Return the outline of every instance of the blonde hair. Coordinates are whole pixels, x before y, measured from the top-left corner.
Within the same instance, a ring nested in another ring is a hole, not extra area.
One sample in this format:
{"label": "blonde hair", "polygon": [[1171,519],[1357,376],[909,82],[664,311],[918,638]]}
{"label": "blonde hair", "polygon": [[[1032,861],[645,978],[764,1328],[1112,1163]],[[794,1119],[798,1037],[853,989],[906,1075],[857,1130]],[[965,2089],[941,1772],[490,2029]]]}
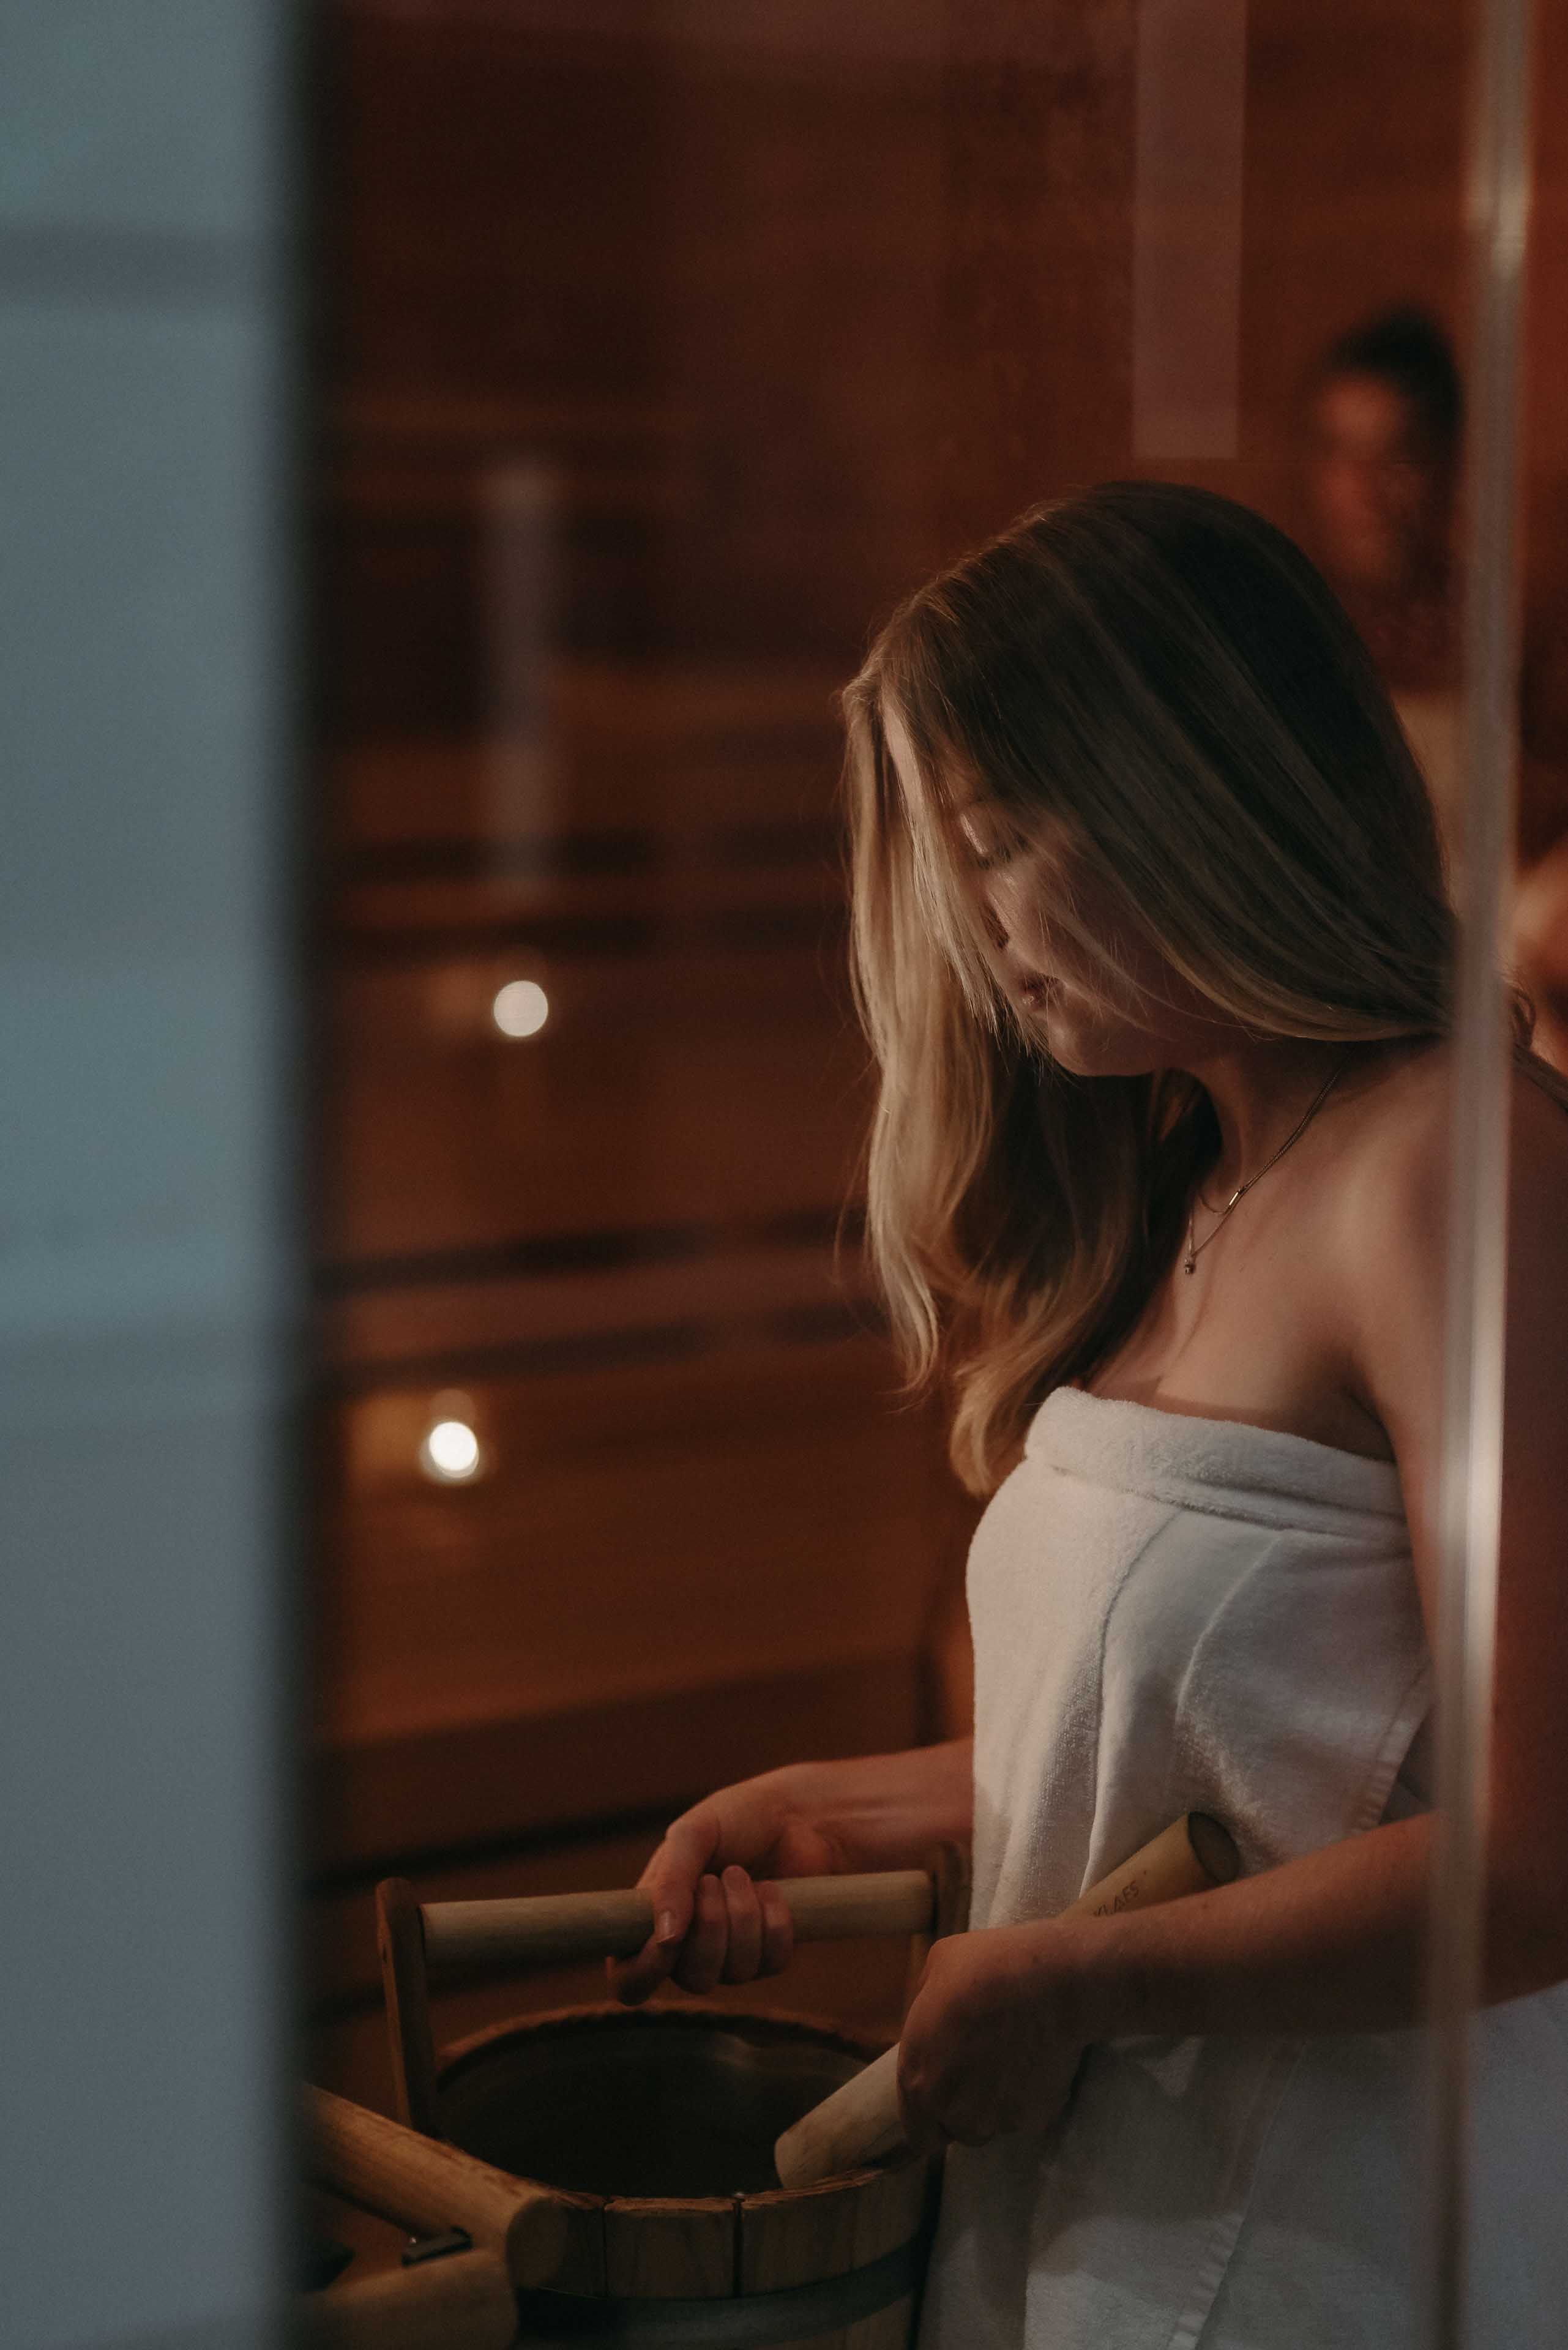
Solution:
{"label": "blonde hair", "polygon": [[[1387,698],[1353,628],[1318,574],[1289,539],[1246,508],[1207,492],[1161,484],[1119,483],[1032,512],[900,606],[844,695],[852,847],[852,966],[857,1003],[880,1075],[867,1159],[868,1242],[913,1388],[951,1379],[953,1464],[971,1492],[990,1491],[1051,1387],[1088,1375],[1129,1332],[1176,1252],[1193,1185],[1217,1151],[1218,1130],[1206,1092],[1180,1073],[1077,1079],[1044,1057],[998,989],[950,836],[953,780],[978,776],[1026,837],[1049,827],[1172,967],[1228,1018],[1261,1036],[1358,1044],[1439,1034],[1448,1026],[1454,929],[1429,797]],[[915,754],[907,793],[888,754],[883,712],[894,707]],[[1078,929],[1070,899],[1043,910],[1105,959],[1110,950]]]}

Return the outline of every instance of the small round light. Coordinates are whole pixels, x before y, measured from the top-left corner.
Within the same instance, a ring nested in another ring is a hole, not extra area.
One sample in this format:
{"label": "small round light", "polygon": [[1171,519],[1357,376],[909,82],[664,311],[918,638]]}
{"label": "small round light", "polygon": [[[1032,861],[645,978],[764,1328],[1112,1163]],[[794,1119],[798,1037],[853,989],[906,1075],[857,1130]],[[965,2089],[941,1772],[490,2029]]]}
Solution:
{"label": "small round light", "polygon": [[420,1462],[426,1474],[438,1482],[451,1483],[468,1482],[477,1474],[481,1461],[481,1449],[474,1430],[462,1420],[445,1419],[435,1421],[426,1433],[420,1449]]}
{"label": "small round light", "polygon": [[536,1035],[545,1025],[548,1016],[548,1000],[543,988],[535,982],[529,980],[514,980],[502,986],[493,998],[492,1014],[496,1028],[507,1037],[523,1038]]}

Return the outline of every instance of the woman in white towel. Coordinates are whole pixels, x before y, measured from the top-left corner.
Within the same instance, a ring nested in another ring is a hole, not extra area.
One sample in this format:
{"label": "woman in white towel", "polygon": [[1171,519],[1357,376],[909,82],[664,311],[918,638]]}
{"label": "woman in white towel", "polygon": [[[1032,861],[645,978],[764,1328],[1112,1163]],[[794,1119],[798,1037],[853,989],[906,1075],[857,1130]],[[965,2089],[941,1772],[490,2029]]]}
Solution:
{"label": "woman in white towel", "polygon": [[[1197,490],[1124,483],[1033,514],[900,608],[848,692],[856,978],[881,1080],[868,1169],[870,1238],[896,1331],[918,1378],[947,1383],[958,1471],[991,1500],[970,1556],[977,1731],[971,1744],[783,1770],[720,1792],[674,1823],[647,1873],[659,1926],[617,1988],[638,1999],[668,1974],[695,1991],[782,1969],[791,1953],[777,1876],[916,1864],[940,1840],[973,1836],[973,1931],[935,1948],[904,2028],[899,2086],[912,2133],[949,2150],[940,2231],[922,2318],[923,2350],[1342,2350],[1412,2345],[1422,1934],[1433,1826],[1428,1756],[1452,935],[1430,806],[1384,692],[1342,611],[1295,546],[1244,508]],[[1522,1012],[1514,1084],[1506,1453],[1480,2084],[1475,2340],[1532,2350],[1568,2337],[1568,1093],[1529,1052]],[[1189,1807],[1222,1817],[1241,1847],[1240,1880],[1170,1908],[1060,1926],[1049,1920],[1084,1887]]]}

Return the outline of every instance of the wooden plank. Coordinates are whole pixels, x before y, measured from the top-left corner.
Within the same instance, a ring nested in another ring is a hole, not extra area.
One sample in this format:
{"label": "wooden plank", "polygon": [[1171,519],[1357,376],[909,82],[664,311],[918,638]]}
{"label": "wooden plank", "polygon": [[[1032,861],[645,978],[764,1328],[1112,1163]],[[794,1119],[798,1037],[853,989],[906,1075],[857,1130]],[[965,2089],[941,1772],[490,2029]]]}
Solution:
{"label": "wooden plank", "polygon": [[[890,1490],[884,1474],[905,1448],[858,1444],[847,1430],[815,1446],[785,1446],[765,1436],[744,1445],[680,1448],[655,1471],[628,1473],[619,1491],[580,1475],[547,1478],[498,1524],[455,1499],[450,1539],[415,1549],[389,1513],[368,1512],[333,1600],[344,1662],[327,1690],[330,1726],[347,1736],[437,1729],[460,1720],[554,1713],[792,1671],[799,1674],[919,1648],[930,1572],[919,1547],[930,1535],[916,1486]],[[649,1799],[629,1773],[620,1810]]]}
{"label": "wooden plank", "polygon": [[[867,1326],[875,1319],[870,1275],[856,1254],[841,1255],[831,1245],[832,1217],[824,1217],[824,1233],[789,1230],[778,1240],[739,1233],[711,1238],[697,1227],[668,1228],[619,1237],[601,1265],[508,1264],[508,1243],[494,1251],[435,1252],[334,1270],[342,1285],[319,1312],[317,1336],[328,1376],[351,1377],[361,1392],[373,1386],[378,1367],[393,1379],[408,1359],[503,1349],[525,1332],[534,1343],[613,1336],[691,1322],[734,1325],[748,1316],[794,1315],[852,1303]],[[518,1259],[551,1243],[515,1243]]]}
{"label": "wooden plank", "polygon": [[805,2189],[750,2195],[740,2200],[740,2281],[742,2293],[755,2293],[814,2282],[844,2273],[856,2264],[857,2199],[867,2191],[873,2174],[867,2172],[851,2180],[831,2180]]}
{"label": "wooden plank", "polygon": [[[691,990],[671,986],[671,958],[618,957],[616,991],[604,990],[592,956],[497,941],[480,958],[354,975],[335,984],[331,1017],[335,1066],[321,1207],[323,1246],[335,1260],[492,1243],[524,1235],[679,1223],[713,1224],[836,1207],[850,1195],[868,1104],[865,1049],[825,980],[826,937],[812,915],[813,939],[761,950],[748,961],[751,987],[772,969],[778,980],[772,1014],[747,1010],[722,953],[693,954]],[[509,1041],[495,1031],[489,1006],[505,981],[543,976],[551,1018],[536,1039]],[[649,1017],[655,993],[670,999],[667,1019]]]}
{"label": "wooden plank", "polygon": [[[897,1366],[885,1338],[869,1331],[805,1349],[744,1334],[721,1344],[722,1333],[695,1351],[562,1367],[548,1377],[486,1373],[483,1358],[461,1377],[482,1405],[506,1466],[526,1465],[530,1479],[553,1468],[591,1462],[597,1477],[628,1453],[650,1455],[679,1440],[691,1446],[772,1429],[797,1442],[848,1420],[888,1444],[904,1436],[905,1474],[922,1462],[933,1486],[956,1498],[959,1490],[942,1465],[936,1414],[910,1414],[896,1409]],[[399,1378],[389,1369],[365,1396],[339,1404],[329,1430],[337,1457],[329,1463],[334,1487],[358,1504],[377,1495],[423,1495],[428,1528],[445,1522],[435,1503],[450,1496],[421,1476],[406,1427],[366,1432],[365,1401],[398,1399],[404,1411],[428,1406],[434,1379],[460,1378],[456,1367],[441,1374],[422,1366]],[[462,1490],[483,1505],[503,1489],[487,1479]]]}
{"label": "wooden plank", "polygon": [[399,2121],[431,2137],[439,2136],[435,2056],[431,2025],[426,1955],[420,1907],[406,1878],[383,1879],[376,1893],[377,1937]]}
{"label": "wooden plank", "polygon": [[606,2291],[612,2296],[717,2299],[732,2294],[735,2285],[736,2222],[733,2204],[726,2199],[648,2199],[609,2200],[604,2210]]}
{"label": "wooden plank", "polygon": [[[331,891],[331,937],[339,956],[421,955],[427,936],[441,955],[469,937],[485,979],[495,939],[525,936],[531,924],[547,920],[553,934],[588,936],[606,924],[661,933],[653,951],[664,953],[673,942],[667,933],[717,939],[751,912],[776,941],[789,924],[802,934],[831,935],[842,920],[842,894],[833,872],[836,840],[812,836],[801,843],[798,864],[786,864],[776,851],[750,870],[734,857],[680,859],[678,842],[648,836],[648,871],[607,874],[550,870],[551,839],[540,839],[541,858],[514,852],[506,843],[473,844],[472,873],[451,873],[444,844],[431,849],[429,870],[421,870],[413,854],[399,858],[391,874],[377,871],[375,858],[349,859]],[[489,1020],[494,983],[478,1005],[479,1021]]]}
{"label": "wooden plank", "polygon": [[[833,808],[841,743],[832,696],[844,679],[839,664],[732,660],[699,664],[662,655],[657,662],[576,659],[556,652],[541,681],[543,730],[550,749],[551,806],[566,811],[575,832],[622,834],[628,827],[649,827],[673,839],[734,824],[737,813],[736,768],[744,767],[744,816],[753,826],[827,819]],[[335,837],[341,844],[496,836],[497,778],[505,772],[507,746],[482,727],[454,738],[381,736],[338,751],[330,768]]]}
{"label": "wooden plank", "polygon": [[[888,2183],[886,2199],[868,2206],[864,2215],[865,2233],[857,2241],[857,2258],[876,2257],[869,2248],[876,2242],[917,2241],[917,2255],[922,2265],[929,2257],[940,2189],[940,2158],[887,2165],[883,2175]],[[842,2350],[908,2350],[912,2344],[919,2298],[919,2290],[846,2330]]]}
{"label": "wooden plank", "polygon": [[[922,1648],[934,1591],[951,1557],[962,1507],[929,1419],[889,1410],[890,1362],[881,1340],[853,1338],[805,1347],[716,1347],[682,1359],[622,1363],[547,1378],[469,1379],[463,1409],[483,1445],[486,1473],[470,1485],[438,1488],[420,1471],[420,1441],[436,1407],[436,1385],[382,1390],[341,1408],[335,1432],[348,1457],[329,1473],[341,1496],[318,1660],[323,1726],[344,1747],[508,1715],[559,1714],[739,1680],[805,1673]],[[641,1808],[664,1795],[628,1778],[612,1810]],[[418,1849],[411,1832],[394,1849]]]}
{"label": "wooden plank", "polygon": [[818,2282],[868,2263],[909,2241],[919,2230],[929,2191],[929,2165],[907,2159],[884,2169],[872,2169],[811,2188],[747,2196],[740,2200],[742,2291],[758,2292]]}
{"label": "wooden plank", "polygon": [[605,1818],[652,1806],[673,1809],[718,1785],[810,1754],[877,1752],[917,1742],[920,1731],[920,1679],[917,1657],[904,1652],[841,1667],[788,1672],[702,1688],[654,1691],[559,1714],[452,1724],[440,1731],[375,1739],[319,1751],[314,1766],[314,1866],[318,1873],[378,1872],[385,1859]]}

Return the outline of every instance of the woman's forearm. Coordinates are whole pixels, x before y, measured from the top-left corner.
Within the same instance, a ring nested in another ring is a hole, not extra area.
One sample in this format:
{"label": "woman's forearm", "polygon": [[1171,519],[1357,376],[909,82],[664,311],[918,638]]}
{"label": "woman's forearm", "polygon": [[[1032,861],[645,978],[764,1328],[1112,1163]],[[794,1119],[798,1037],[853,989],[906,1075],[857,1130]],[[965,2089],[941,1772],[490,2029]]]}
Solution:
{"label": "woman's forearm", "polygon": [[[1429,1814],[1373,1830],[1229,1886],[1156,1908],[1044,1929],[1062,1937],[1054,1961],[1067,1970],[1085,2041],[1140,2033],[1272,2033],[1374,2030],[1413,2024],[1422,2019],[1433,1819]],[[1488,2003],[1539,1990],[1568,1975],[1568,1949],[1556,1921],[1543,1921],[1495,1875],[1488,1894],[1483,1997]]]}
{"label": "woman's forearm", "polygon": [[786,1766],[770,1776],[781,1795],[834,1839],[847,1868],[859,1871],[919,1866],[940,1843],[970,1844],[972,1818],[972,1740],[967,1739],[887,1754]]}

